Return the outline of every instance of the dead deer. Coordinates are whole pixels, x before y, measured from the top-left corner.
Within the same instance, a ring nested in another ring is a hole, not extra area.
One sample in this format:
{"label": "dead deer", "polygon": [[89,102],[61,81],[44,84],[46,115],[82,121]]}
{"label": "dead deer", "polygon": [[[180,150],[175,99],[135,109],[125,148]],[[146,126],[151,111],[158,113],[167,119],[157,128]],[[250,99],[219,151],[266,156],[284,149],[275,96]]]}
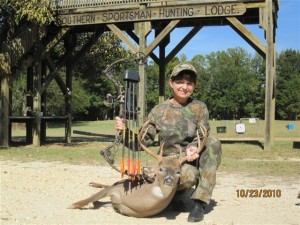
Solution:
{"label": "dead deer", "polygon": [[[103,187],[105,188],[88,198],[74,203],[69,207],[73,209],[79,209],[90,203],[94,202],[105,197],[110,196],[112,205],[116,212],[125,215],[133,217],[148,217],[159,213],[165,209],[168,206],[175,194],[180,177],[180,165],[186,161],[186,157],[183,157],[180,148],[180,154],[179,158],[167,157],[163,157],[163,143],[161,146],[159,156],[146,147],[142,142],[144,130],[150,121],[147,121],[143,126],[140,133],[140,145],[143,150],[158,160],[158,165],[150,170],[156,175],[152,183],[144,179],[138,180],[137,179],[133,180],[125,179],[117,182],[110,186],[92,183],[92,187]],[[207,134],[205,128],[201,127],[204,137],[202,144],[198,133],[198,154],[203,149]]]}

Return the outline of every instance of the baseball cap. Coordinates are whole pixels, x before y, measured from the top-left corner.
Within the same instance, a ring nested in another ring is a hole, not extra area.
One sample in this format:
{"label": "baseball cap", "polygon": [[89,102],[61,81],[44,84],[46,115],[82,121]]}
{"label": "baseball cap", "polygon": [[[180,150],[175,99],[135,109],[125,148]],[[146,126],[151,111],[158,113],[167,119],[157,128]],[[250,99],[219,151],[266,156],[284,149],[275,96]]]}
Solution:
{"label": "baseball cap", "polygon": [[185,62],[186,63],[181,63],[175,66],[170,76],[170,78],[177,76],[178,74],[184,71],[186,71],[191,74],[193,74],[196,78],[197,76],[197,72],[195,68],[192,64]]}

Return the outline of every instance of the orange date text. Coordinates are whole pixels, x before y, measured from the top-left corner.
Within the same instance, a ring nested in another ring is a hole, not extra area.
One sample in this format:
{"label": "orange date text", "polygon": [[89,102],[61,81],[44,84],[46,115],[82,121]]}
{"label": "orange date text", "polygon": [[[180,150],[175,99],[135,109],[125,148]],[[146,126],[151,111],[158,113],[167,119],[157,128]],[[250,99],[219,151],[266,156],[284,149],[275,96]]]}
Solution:
{"label": "orange date text", "polygon": [[236,192],[238,198],[280,198],[281,196],[281,190],[279,189],[237,189]]}

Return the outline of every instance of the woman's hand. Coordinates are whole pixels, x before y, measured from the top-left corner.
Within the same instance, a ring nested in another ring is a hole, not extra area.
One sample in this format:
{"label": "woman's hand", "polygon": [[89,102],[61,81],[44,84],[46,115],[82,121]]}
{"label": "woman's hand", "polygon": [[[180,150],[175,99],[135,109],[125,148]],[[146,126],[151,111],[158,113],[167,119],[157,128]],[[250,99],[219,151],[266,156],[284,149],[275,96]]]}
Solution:
{"label": "woman's hand", "polygon": [[190,162],[195,160],[199,157],[199,153],[197,153],[197,147],[191,146],[186,149],[187,161]]}
{"label": "woman's hand", "polygon": [[122,131],[124,130],[125,126],[124,119],[120,117],[115,117],[115,126],[116,130],[121,132]]}

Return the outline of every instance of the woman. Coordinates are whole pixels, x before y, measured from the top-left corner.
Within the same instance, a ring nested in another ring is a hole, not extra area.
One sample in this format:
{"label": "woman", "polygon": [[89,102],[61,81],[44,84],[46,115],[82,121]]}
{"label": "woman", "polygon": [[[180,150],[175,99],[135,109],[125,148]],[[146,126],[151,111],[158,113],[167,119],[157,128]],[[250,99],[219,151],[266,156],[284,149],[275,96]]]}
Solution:
{"label": "woman", "polygon": [[[208,135],[210,130],[208,119],[209,115],[206,105],[202,102],[191,97],[196,86],[197,74],[196,69],[189,63],[182,63],[174,67],[170,77],[169,84],[173,91],[173,96],[162,103],[154,107],[147,118],[151,120],[150,126],[144,139],[144,144],[150,145],[154,140],[157,133],[164,144],[163,156],[178,155],[179,152],[178,145],[180,145],[187,157],[188,162],[182,165],[180,182],[178,192],[179,193],[189,189],[196,185],[196,187],[191,197],[194,203],[193,207],[189,214],[188,219],[189,222],[197,222],[202,220],[204,216],[204,206],[209,203],[216,180],[216,172],[221,160],[221,145],[217,138],[208,137],[206,145],[200,154],[197,153],[197,132],[201,124],[207,129]],[[122,119],[118,117],[116,119],[116,129],[123,130],[124,123]]]}

